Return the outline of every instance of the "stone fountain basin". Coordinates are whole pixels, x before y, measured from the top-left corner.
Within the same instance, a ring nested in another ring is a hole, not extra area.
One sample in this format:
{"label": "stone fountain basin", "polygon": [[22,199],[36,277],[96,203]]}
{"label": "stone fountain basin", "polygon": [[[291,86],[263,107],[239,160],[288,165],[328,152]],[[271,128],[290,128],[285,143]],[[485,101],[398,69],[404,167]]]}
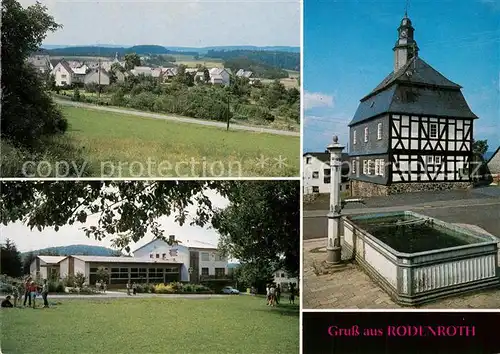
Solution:
{"label": "stone fountain basin", "polygon": [[[440,298],[475,290],[498,286],[500,282],[498,263],[498,239],[491,235],[478,232],[409,211],[391,213],[368,214],[356,216],[343,217],[344,233],[344,245],[367,274],[373,279],[400,305],[414,306]],[[417,231],[412,235],[394,233],[389,222],[377,224],[382,219],[395,221],[426,220],[425,227],[421,227],[420,235]],[[389,231],[383,231],[380,227],[387,227]],[[405,243],[405,236],[412,243]],[[379,235],[377,238],[367,230]],[[436,246],[432,248],[434,237]]]}

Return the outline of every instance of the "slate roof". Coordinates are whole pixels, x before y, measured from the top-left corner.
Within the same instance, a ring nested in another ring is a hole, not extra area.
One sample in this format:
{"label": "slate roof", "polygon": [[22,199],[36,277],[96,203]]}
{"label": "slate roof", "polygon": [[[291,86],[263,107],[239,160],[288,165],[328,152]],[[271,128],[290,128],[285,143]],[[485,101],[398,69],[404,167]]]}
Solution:
{"label": "slate roof", "polygon": [[417,115],[428,115],[443,116],[461,119],[477,119],[476,115],[472,112],[460,90],[461,86],[449,80],[433,68],[423,60],[418,57],[411,60],[397,72],[389,75],[369,94],[362,99],[352,120],[349,124],[349,127],[383,113],[405,113]]}

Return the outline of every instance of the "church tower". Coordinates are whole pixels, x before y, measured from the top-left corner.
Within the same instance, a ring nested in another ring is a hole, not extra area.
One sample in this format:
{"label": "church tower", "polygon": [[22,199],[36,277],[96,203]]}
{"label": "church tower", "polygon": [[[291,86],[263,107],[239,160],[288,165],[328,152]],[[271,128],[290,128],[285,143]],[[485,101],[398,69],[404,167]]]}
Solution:
{"label": "church tower", "polygon": [[414,38],[414,30],[411,21],[405,12],[405,16],[402,20],[400,25],[398,29],[398,39],[393,49],[394,53],[394,72],[396,72],[401,68],[405,66],[412,58],[418,56],[418,47],[416,42]]}

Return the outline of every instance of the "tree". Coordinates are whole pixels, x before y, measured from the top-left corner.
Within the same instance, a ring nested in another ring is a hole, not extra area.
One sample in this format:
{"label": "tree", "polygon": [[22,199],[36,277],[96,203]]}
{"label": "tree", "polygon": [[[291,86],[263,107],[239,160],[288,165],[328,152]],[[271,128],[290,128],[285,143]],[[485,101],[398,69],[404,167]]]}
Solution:
{"label": "tree", "polygon": [[98,280],[103,281],[106,283],[110,282],[109,281],[110,275],[109,270],[103,267],[98,267],[97,272],[96,272]]}
{"label": "tree", "polygon": [[203,73],[204,77],[204,81],[206,82],[210,82],[210,74],[208,69],[206,68],[204,68]]}
{"label": "tree", "polygon": [[82,288],[86,281],[86,279],[85,274],[81,272],[77,272],[74,277],[74,281],[75,287],[80,288]]}
{"label": "tree", "polygon": [[488,151],[488,144],[487,140],[473,140],[473,152],[478,153],[482,156]]}
{"label": "tree", "polygon": [[5,243],[0,246],[1,266],[1,273],[13,277],[18,277],[22,276],[23,265],[21,259],[21,255],[16,246],[10,239],[6,239]]}
{"label": "tree", "polygon": [[121,64],[117,63],[113,63],[110,68],[110,71],[114,73],[118,72],[118,71],[123,73],[124,72],[126,71],[124,67]]}
{"label": "tree", "polygon": [[130,70],[134,69],[135,66],[140,66],[141,64],[140,58],[138,54],[134,53],[128,53],[130,54],[125,54],[124,61],[125,59],[125,70],[129,71]]}
{"label": "tree", "polygon": [[37,255],[36,256],[33,252],[29,252],[22,257],[22,275],[30,274],[30,267],[33,261],[36,259]]}
{"label": "tree", "polygon": [[54,21],[53,17],[47,14],[47,8],[40,3],[24,8],[15,0],[3,0],[2,5],[2,32],[1,36],[2,78],[2,106],[1,137],[8,140],[15,145],[23,145],[31,148],[41,137],[61,133],[67,130],[67,122],[52,100],[51,96],[46,91],[46,87],[37,71],[30,65],[25,62],[30,54],[38,49],[48,32],[57,30],[61,26]]}
{"label": "tree", "polygon": [[[0,181],[0,215],[3,225],[23,220],[27,226],[41,230],[46,227],[52,227],[57,231],[61,226],[77,222],[86,223],[91,214],[99,217],[91,225],[83,228],[87,236],[100,240],[112,236],[115,248],[130,251],[129,244],[140,240],[148,232],[161,239],[165,239],[164,231],[158,221],[161,216],[174,216],[177,223],[181,225],[187,222],[188,213],[187,208],[193,205],[196,209],[189,224],[202,226],[210,224],[222,234],[222,247],[225,252],[247,263],[258,260],[270,263],[283,262],[283,267],[291,274],[297,274],[299,266],[300,205],[300,186],[298,181],[187,181],[28,181]],[[205,193],[212,189],[229,200],[229,206],[223,210],[217,210]]]}
{"label": "tree", "polygon": [[245,183],[236,183],[227,197],[231,203],[225,209],[216,211],[212,219],[212,225],[221,234],[220,243],[223,252],[246,263],[282,264],[284,269],[295,277],[299,273],[300,225],[300,185],[295,181],[249,181]]}
{"label": "tree", "polygon": [[258,292],[263,292],[265,289],[267,284],[271,283],[274,279],[273,274],[274,269],[273,265],[265,262],[255,262],[251,263],[242,263],[235,269],[234,276],[239,284],[243,287],[256,287]]}

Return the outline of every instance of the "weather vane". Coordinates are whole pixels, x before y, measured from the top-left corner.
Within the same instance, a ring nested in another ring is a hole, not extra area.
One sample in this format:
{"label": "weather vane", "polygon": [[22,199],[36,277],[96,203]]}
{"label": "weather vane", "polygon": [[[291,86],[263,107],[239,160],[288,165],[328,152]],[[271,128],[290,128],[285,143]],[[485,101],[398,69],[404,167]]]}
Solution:
{"label": "weather vane", "polygon": [[405,13],[405,17],[409,17],[408,16],[409,0],[406,0]]}

